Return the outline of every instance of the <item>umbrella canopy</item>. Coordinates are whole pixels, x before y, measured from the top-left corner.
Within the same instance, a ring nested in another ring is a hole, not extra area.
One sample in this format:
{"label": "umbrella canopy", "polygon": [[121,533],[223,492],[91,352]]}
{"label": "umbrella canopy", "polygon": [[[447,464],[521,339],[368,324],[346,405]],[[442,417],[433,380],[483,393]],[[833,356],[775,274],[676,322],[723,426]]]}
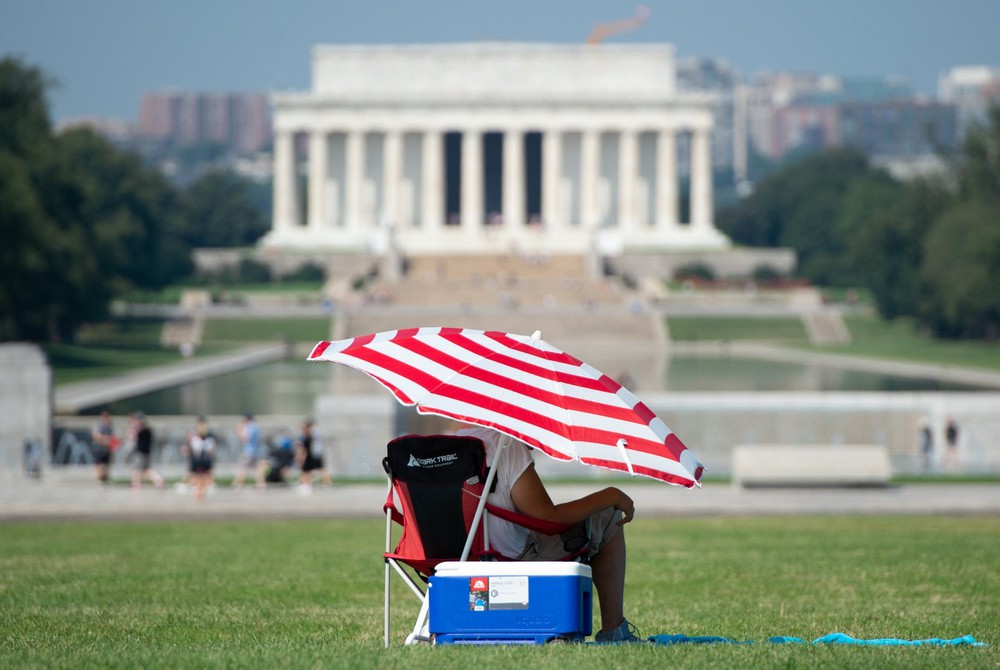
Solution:
{"label": "umbrella canopy", "polygon": [[382,384],[404,405],[415,406],[419,413],[437,415],[492,428],[520,440],[557,460],[576,460],[589,465],[643,475],[688,488],[698,485],[704,467],[669,428],[632,393],[608,376],[542,340],[538,331],[531,337],[496,331],[433,327],[388,331],[344,340],[319,342],[307,360],[336,362],[361,370]]}

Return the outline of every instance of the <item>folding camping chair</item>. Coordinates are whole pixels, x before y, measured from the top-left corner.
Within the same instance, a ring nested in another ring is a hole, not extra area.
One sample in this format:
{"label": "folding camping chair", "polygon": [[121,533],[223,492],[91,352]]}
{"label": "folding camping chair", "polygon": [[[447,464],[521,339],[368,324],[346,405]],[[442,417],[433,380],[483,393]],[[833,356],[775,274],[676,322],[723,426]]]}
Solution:
{"label": "folding camping chair", "polygon": [[[399,574],[421,602],[421,608],[412,631],[404,643],[429,642],[428,623],[429,597],[417,578],[426,582],[440,563],[448,561],[484,560],[511,560],[491,550],[483,514],[490,513],[538,532],[549,535],[559,534],[573,527],[554,523],[494,507],[485,502],[495,477],[496,468],[486,469],[485,447],[480,439],[469,436],[441,435],[408,435],[389,441],[383,465],[388,477],[388,494],[383,509],[386,515],[384,642],[389,647],[390,623],[390,568]],[[395,549],[391,549],[393,523],[402,525],[402,533]],[[577,558],[587,551],[585,545],[566,555],[566,561]],[[502,446],[493,457],[496,462],[502,457]],[[403,563],[412,569],[416,578],[404,569]]]}

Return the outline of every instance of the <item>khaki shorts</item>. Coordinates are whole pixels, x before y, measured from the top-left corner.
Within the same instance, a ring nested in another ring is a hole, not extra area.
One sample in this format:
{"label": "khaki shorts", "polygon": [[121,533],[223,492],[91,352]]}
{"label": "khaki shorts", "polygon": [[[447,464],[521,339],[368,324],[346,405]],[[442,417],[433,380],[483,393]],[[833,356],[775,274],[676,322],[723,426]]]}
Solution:
{"label": "khaki shorts", "polygon": [[583,555],[590,558],[611,540],[620,530],[618,523],[622,516],[620,511],[613,508],[606,508],[592,516],[579,527],[560,535],[551,536],[533,532],[529,534],[524,550],[517,560],[530,561],[557,561],[563,559],[576,548],[582,546],[583,538],[574,537],[585,533],[590,549]]}

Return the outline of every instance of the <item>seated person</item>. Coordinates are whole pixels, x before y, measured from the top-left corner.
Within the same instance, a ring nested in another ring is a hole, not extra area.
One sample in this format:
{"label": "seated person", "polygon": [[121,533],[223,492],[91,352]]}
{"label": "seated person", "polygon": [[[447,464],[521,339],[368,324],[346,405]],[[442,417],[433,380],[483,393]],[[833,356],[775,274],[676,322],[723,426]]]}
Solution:
{"label": "seated person", "polygon": [[[485,445],[487,465],[491,465],[501,440],[506,445],[496,477],[496,488],[487,497],[489,504],[526,515],[562,524],[585,524],[589,532],[590,549],[587,553],[592,570],[593,582],[600,600],[601,630],[594,636],[597,642],[640,642],[633,632],[634,628],[624,617],[623,606],[626,548],[622,526],[633,519],[634,505],[630,497],[618,488],[609,487],[572,501],[554,504],[537,473],[528,447],[519,441],[485,427],[463,427],[454,434],[479,438]],[[491,546],[504,556],[520,560],[543,561],[561,559],[567,554],[561,537],[544,535],[490,515],[487,522]]]}

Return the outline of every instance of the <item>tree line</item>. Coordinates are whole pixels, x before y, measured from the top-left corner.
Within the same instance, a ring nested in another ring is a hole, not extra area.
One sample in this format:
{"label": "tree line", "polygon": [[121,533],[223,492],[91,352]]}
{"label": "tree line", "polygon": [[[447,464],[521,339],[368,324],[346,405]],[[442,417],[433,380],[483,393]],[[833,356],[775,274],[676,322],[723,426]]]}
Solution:
{"label": "tree line", "polygon": [[112,297],[137,289],[158,289],[192,274],[191,248],[202,246],[239,246],[253,243],[267,228],[267,223],[248,197],[248,183],[230,172],[210,172],[181,190],[159,172],[145,165],[138,155],[121,150],[87,128],[55,133],[49,120],[46,93],[53,83],[38,69],[12,56],[0,59],[0,340],[71,341],[81,324],[106,318]]}
{"label": "tree line", "polygon": [[940,338],[1000,339],[1000,107],[992,107],[983,123],[972,128],[958,153],[946,158],[947,170],[942,175],[901,182],[871,164],[864,154],[852,149],[838,149],[806,157],[773,173],[737,206],[719,212],[718,226],[738,244],[753,246],[787,246],[799,253],[798,273],[818,286],[868,287],[881,316],[888,319],[909,315]]}

